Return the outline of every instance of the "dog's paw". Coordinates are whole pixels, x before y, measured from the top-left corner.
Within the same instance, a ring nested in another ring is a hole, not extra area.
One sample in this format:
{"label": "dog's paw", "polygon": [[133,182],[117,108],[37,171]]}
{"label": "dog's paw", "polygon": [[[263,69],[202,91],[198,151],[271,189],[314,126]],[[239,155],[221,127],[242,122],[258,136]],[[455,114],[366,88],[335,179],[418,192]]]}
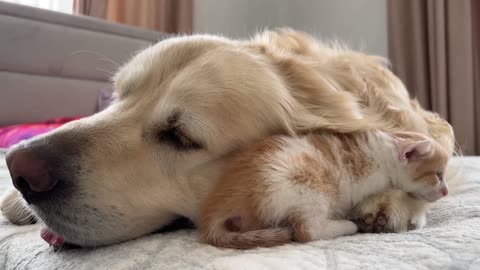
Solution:
{"label": "dog's paw", "polygon": [[426,224],[427,223],[426,219],[426,215],[425,211],[421,211],[417,213],[409,219],[408,228],[406,229],[410,230],[414,230],[423,228]]}
{"label": "dog's paw", "polygon": [[426,225],[425,202],[417,200],[400,191],[390,191],[383,194],[375,195],[370,197],[364,201],[359,203],[352,211],[350,215],[351,220],[355,222],[359,228],[359,232],[368,233],[378,233],[401,232],[421,228]]}
{"label": "dog's paw", "polygon": [[4,216],[11,222],[18,225],[26,225],[31,224],[36,222],[36,220],[30,209],[26,206],[21,194],[17,190],[13,189],[6,192],[6,194],[2,198],[0,202],[0,209]]}

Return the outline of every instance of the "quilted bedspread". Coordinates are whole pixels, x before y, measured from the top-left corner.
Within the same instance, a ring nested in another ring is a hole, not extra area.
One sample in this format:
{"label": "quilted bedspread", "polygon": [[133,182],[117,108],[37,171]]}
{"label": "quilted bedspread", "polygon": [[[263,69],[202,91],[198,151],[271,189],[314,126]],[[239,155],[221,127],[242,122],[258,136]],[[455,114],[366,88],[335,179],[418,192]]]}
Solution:
{"label": "quilted bedspread", "polygon": [[[154,234],[135,240],[116,245],[91,249],[74,249],[55,252],[39,236],[39,225],[15,226],[9,223],[4,217],[0,217],[0,269],[167,269],[303,269],[480,269],[480,157],[466,157],[454,161],[463,163],[465,179],[456,191],[434,205],[428,214],[428,225],[424,229],[395,234],[362,234],[338,238],[330,241],[319,241],[306,244],[292,244],[274,248],[262,248],[246,251],[222,249],[198,243],[195,230],[186,230],[163,234]],[[0,166],[0,193],[12,186],[2,156]]]}

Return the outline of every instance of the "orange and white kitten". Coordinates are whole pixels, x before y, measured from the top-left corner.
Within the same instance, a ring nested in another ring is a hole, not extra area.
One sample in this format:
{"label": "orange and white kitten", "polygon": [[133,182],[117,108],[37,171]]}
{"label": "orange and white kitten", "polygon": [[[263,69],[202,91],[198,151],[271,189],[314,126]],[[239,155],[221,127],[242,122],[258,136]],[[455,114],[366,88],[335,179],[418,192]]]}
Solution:
{"label": "orange and white kitten", "polygon": [[304,242],[353,234],[357,232],[356,224],[346,219],[350,210],[359,202],[371,195],[395,188],[431,202],[435,201],[448,194],[447,185],[442,176],[448,161],[448,155],[434,141],[423,135],[414,133],[398,133],[394,134],[377,131],[369,131],[350,134],[343,134],[328,132],[321,132],[298,137],[274,136],[258,143],[240,153],[230,162],[223,176],[209,195],[201,209],[199,221],[200,237],[202,241],[216,246],[243,249],[274,246],[294,241]]}

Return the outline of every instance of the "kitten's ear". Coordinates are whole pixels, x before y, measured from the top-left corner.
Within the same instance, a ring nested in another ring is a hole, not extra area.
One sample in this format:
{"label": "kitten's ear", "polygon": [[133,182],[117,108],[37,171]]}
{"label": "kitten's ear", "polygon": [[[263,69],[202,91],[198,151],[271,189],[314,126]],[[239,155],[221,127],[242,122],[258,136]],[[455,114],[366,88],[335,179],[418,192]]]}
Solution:
{"label": "kitten's ear", "polygon": [[427,140],[418,141],[398,140],[399,157],[402,162],[408,163],[420,158],[430,155],[432,150],[432,146],[433,142],[427,139]]}

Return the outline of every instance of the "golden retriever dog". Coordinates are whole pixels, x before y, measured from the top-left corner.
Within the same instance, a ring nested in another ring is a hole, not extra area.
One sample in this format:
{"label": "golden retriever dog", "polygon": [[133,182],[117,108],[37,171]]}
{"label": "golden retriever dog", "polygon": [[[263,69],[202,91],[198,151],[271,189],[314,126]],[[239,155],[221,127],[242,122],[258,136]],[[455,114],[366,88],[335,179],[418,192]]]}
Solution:
{"label": "golden retriever dog", "polygon": [[[89,117],[69,123],[54,131],[19,144],[8,152],[6,159],[15,189],[6,194],[1,205],[3,212],[12,223],[24,224],[38,218],[45,224],[44,234],[59,236],[65,242],[85,246],[105,245],[140,237],[158,229],[180,216],[197,221],[200,205],[223,171],[224,165],[236,151],[258,140],[274,134],[294,135],[320,129],[326,129],[347,132],[375,127],[385,130],[403,130],[420,132],[434,139],[453,155],[454,137],[451,126],[435,114],[425,110],[410,98],[403,84],[387,67],[381,58],[335,46],[326,45],[305,34],[286,29],[276,32],[265,32],[245,42],[209,35],[198,35],[169,38],[138,53],[113,76],[117,99],[108,109]],[[352,215],[364,231],[377,232],[387,231],[398,232],[425,225],[425,203],[398,191],[392,191],[369,199],[358,206]]]}

